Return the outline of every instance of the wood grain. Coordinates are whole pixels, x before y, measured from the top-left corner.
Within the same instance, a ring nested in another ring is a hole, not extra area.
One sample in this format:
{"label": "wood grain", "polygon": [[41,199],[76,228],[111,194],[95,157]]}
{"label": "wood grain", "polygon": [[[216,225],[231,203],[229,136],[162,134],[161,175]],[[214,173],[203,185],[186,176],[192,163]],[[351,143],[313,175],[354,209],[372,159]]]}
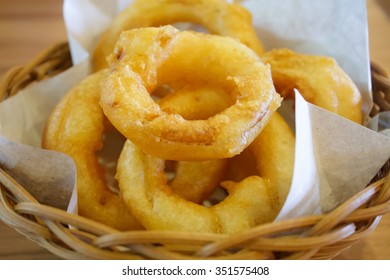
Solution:
{"label": "wood grain", "polygon": [[[62,1],[58,0],[0,0],[0,77],[4,74],[6,70],[15,65],[23,64],[31,59],[39,52],[53,43],[66,40],[66,32],[62,17]],[[379,63],[390,72],[390,54],[389,50],[390,44],[390,6],[387,0],[367,0],[370,41],[370,54],[372,60]],[[379,226],[370,236],[354,245],[347,251],[341,254],[337,259],[383,259],[390,260],[390,215],[383,217]],[[0,222],[0,259],[58,259],[58,257],[52,254],[21,235],[11,228]]]}

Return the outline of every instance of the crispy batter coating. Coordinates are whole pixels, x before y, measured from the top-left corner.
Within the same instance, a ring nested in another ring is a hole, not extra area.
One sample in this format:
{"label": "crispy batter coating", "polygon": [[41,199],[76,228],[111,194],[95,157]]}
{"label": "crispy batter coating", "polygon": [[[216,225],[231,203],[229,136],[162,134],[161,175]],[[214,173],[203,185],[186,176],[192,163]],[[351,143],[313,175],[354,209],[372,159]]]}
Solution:
{"label": "crispy batter coating", "polygon": [[164,160],[146,154],[129,140],[125,144],[118,162],[117,178],[121,192],[125,201],[132,212],[147,229],[170,230],[197,232],[232,233],[251,228],[255,225],[269,221],[273,214],[271,197],[268,183],[257,176],[247,178],[240,183],[226,182],[225,187],[230,194],[223,201],[215,205],[207,207],[188,201],[175,194],[167,184],[167,180],[164,171]]}
{"label": "crispy batter coating", "polygon": [[237,156],[229,160],[229,164],[228,171],[230,180],[240,181],[249,176],[257,175],[269,181],[273,198],[275,203],[273,206],[277,213],[282,207],[289,192],[292,180],[294,168],[295,137],[293,133],[281,116],[276,112],[271,118],[269,122],[260,134],[244,152]]}
{"label": "crispy batter coating", "polygon": [[300,54],[287,49],[276,49],[266,53],[262,57],[264,63],[270,64],[272,75],[276,89],[282,96],[287,98],[293,96],[295,87],[301,93],[305,100],[357,123],[362,124],[362,98],[360,93],[356,86],[351,79],[337,64],[333,58],[310,55]]}
{"label": "crispy batter coating", "polygon": [[[117,44],[114,52],[110,57],[111,72],[102,84],[102,91],[100,103],[106,116],[120,132],[149,154],[171,160],[184,160],[188,161],[205,160],[231,157],[239,153],[252,142],[267,122],[274,111],[279,107],[281,99],[274,88],[269,68],[263,64],[256,54],[240,43],[230,38],[187,31],[179,31],[169,25],[159,28],[144,28],[123,32]],[[164,112],[153,100],[149,94],[160,85],[177,81],[205,83],[220,87],[235,100],[235,104],[206,120],[186,120],[178,115]]]}
{"label": "crispy batter coating", "polygon": [[72,157],[75,162],[77,170],[77,186],[78,206],[79,214],[91,219],[121,230],[138,229],[144,228],[140,224],[127,208],[121,197],[110,190],[105,181],[103,168],[100,164],[96,152],[102,148],[102,137],[104,130],[104,115],[102,110],[99,105],[100,91],[100,82],[107,73],[106,69],[88,77],[66,95],[56,107],[49,118],[46,127],[43,137],[43,147],[49,149],[65,153]]}
{"label": "crispy batter coating", "polygon": [[107,67],[106,57],[113,52],[116,43],[122,31],[143,27],[154,27],[181,22],[189,22],[203,26],[211,33],[234,38],[246,45],[260,55],[264,52],[262,44],[258,38],[252,24],[252,20],[250,12],[243,7],[237,4],[229,3],[223,0],[140,0],[136,0],[117,16],[115,18],[110,27],[103,34],[98,43],[93,56],[94,68],[97,70]]}
{"label": "crispy batter coating", "polygon": [[[200,191],[196,188],[192,189],[192,184],[187,184],[178,189],[169,186],[164,171],[164,160],[146,154],[130,141],[126,143],[119,160],[117,177],[121,191],[128,206],[141,223],[148,229],[229,233],[238,232],[266,222],[272,221],[280,210],[289,191],[293,175],[295,139],[291,130],[280,115],[275,113],[261,133],[243,153],[229,160],[230,181],[222,181],[222,177],[215,181],[228,191],[228,196],[219,203],[208,208],[190,202],[186,197],[192,197]],[[206,106],[219,109],[220,104],[229,105],[223,94],[207,89],[188,91],[176,92],[163,98],[161,104],[172,106],[180,104],[177,108],[182,109],[185,115],[191,115],[200,110],[193,101],[197,99]],[[184,168],[180,170],[181,176],[185,176],[187,182],[194,181],[195,185],[202,176],[199,172],[204,172],[204,181],[215,179],[209,173],[212,168],[202,170],[200,162],[192,162],[195,168]],[[205,162],[205,166],[212,164],[217,167],[217,160]],[[139,180],[140,175],[144,180]]]}

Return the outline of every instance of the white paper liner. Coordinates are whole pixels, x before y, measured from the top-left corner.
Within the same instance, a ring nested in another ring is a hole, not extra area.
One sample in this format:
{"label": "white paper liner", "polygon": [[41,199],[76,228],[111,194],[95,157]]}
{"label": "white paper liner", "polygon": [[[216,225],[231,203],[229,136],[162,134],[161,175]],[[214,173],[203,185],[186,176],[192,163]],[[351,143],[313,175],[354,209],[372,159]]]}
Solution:
{"label": "white paper liner", "polygon": [[277,218],[279,220],[326,212],[331,210],[365,187],[390,157],[390,138],[365,127],[357,124],[305,101],[301,95],[296,90],[296,124],[296,150],[294,166],[294,176],[290,191],[285,203]]}
{"label": "white paper liner", "polygon": [[[59,101],[65,93],[87,76],[90,70],[88,61],[85,61],[54,77],[31,85],[14,96],[0,103],[0,135],[5,137],[0,144],[0,166],[15,176],[23,179],[17,181],[25,187],[36,199],[42,203],[64,209],[64,204],[68,204],[75,186],[75,167],[72,159],[64,154],[40,149],[41,145],[42,135],[47,119],[53,108]],[[60,193],[63,201],[57,200]],[[17,143],[28,145],[30,149]],[[27,174],[31,174],[30,182]],[[68,187],[71,181],[72,188]]]}

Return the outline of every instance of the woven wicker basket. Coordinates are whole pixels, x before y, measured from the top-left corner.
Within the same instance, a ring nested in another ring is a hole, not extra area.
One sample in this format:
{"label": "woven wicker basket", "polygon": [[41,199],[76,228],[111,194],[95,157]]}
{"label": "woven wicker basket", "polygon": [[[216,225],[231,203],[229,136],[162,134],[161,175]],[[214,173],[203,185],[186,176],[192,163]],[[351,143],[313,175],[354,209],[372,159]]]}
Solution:
{"label": "woven wicker basket", "polygon": [[[0,167],[0,217],[2,221],[56,255],[66,259],[331,259],[373,231],[378,224],[382,215],[390,211],[390,162],[389,160],[369,186],[329,213],[265,224],[237,234],[229,235],[159,231],[133,231],[121,232],[83,217],[68,213],[62,210],[40,204],[19,184]],[[0,82],[0,101],[12,96],[29,83],[55,75],[71,66],[68,44],[63,43],[54,46],[41,54],[27,65],[11,69]],[[373,64],[372,75],[375,103],[373,114],[385,110],[390,110],[390,82],[385,71]]]}

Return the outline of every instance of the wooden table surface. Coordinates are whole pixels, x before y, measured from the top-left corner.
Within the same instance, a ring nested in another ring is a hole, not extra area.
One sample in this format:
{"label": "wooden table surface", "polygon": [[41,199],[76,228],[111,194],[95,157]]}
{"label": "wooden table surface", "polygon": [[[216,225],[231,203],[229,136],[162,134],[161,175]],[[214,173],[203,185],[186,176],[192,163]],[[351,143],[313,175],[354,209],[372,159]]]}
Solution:
{"label": "wooden table surface", "polygon": [[[62,0],[0,0],[0,78],[6,70],[13,66],[25,63],[31,59],[40,51],[46,48],[53,43],[66,40],[66,32],[62,17]],[[390,72],[390,0],[367,0],[370,40],[370,52],[372,60],[379,63]],[[341,254],[337,259],[383,259],[390,260],[390,215],[385,215],[377,228],[370,236],[354,245],[347,251]],[[0,259],[57,259],[59,258],[19,234],[0,221]]]}

